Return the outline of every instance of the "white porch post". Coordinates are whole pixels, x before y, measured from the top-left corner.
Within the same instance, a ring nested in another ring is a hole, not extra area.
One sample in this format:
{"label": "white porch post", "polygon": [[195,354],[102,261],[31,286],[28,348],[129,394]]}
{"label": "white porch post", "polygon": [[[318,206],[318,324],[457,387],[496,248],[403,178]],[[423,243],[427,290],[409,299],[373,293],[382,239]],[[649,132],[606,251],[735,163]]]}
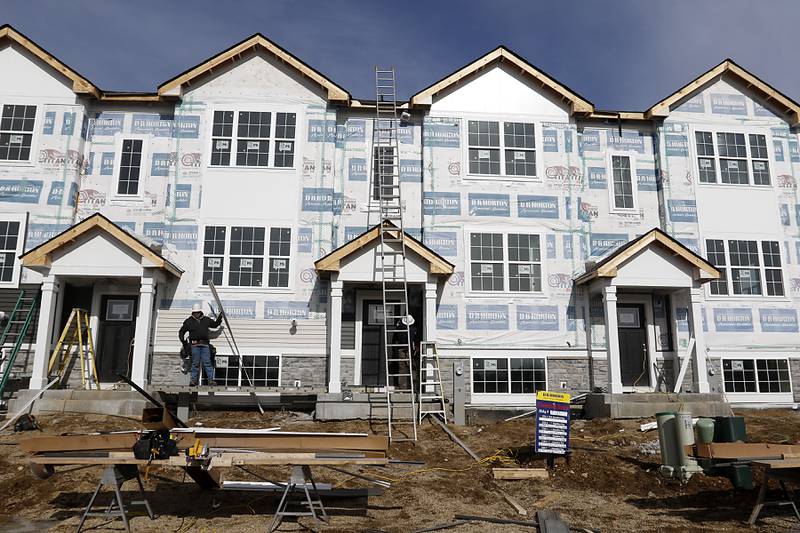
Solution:
{"label": "white porch post", "polygon": [[693,388],[695,392],[702,393],[708,393],[710,391],[706,361],[706,348],[703,329],[701,304],[702,300],[702,293],[700,288],[697,286],[690,289],[690,293],[689,320],[691,324],[692,333],[695,339],[695,356],[693,360]]}
{"label": "white porch post", "polygon": [[54,275],[49,275],[42,280],[40,307],[32,373],[29,384],[29,389],[39,390],[45,387],[48,381],[48,367],[50,355],[52,331],[54,324],[55,309],[59,287]]}
{"label": "white porch post", "polygon": [[608,392],[614,394],[619,394],[623,392],[621,378],[619,343],[617,319],[617,300],[616,287],[610,284],[603,287],[603,299],[605,315],[606,348],[607,358],[608,386]]}
{"label": "white porch post", "polygon": [[152,275],[149,271],[145,270],[141,279],[140,291],[137,317],[135,327],[135,337],[132,361],[131,378],[137,385],[144,387],[146,383],[147,359],[149,349],[153,310],[153,305],[155,284]]}
{"label": "white porch post", "polygon": [[329,363],[329,376],[328,393],[341,393],[341,356],[342,308],[343,282],[338,280],[338,274],[331,274],[329,316],[328,315],[330,350]]}
{"label": "white porch post", "polygon": [[437,284],[435,280],[431,281],[429,278],[429,281],[425,283],[425,297],[424,338],[426,341],[435,342],[437,334],[436,315]]}

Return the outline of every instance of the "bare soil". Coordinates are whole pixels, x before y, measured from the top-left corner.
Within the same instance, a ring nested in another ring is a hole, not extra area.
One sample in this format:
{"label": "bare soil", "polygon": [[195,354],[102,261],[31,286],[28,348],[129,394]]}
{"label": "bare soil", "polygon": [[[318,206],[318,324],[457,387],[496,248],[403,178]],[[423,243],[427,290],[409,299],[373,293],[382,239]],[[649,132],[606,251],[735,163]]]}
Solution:
{"label": "bare soil", "polygon": [[[398,443],[391,448],[391,458],[426,462],[422,465],[396,465],[360,468],[361,473],[393,482],[383,495],[357,500],[330,499],[326,502],[331,518],[323,532],[404,532],[452,521],[456,513],[533,521],[536,510],[552,509],[574,528],[590,528],[608,532],[786,532],[800,527],[787,508],[767,507],[755,529],[744,524],[755,502],[756,491],[735,490],[726,478],[696,475],[685,485],[658,476],[659,455],[643,453],[642,443],[657,448],[657,432],[640,433],[639,424],[648,421],[574,420],[572,427],[572,455],[569,463],[560,458],[549,480],[493,481],[490,466],[545,466],[532,450],[533,417],[501,423],[452,429],[481,457],[494,457],[478,465],[438,427],[426,422],[420,429],[418,444]],[[0,531],[74,531],[101,473],[101,467],[63,467],[49,480],[38,480],[29,473],[27,458],[17,444],[34,433],[0,435]],[[149,472],[144,486],[158,519],[137,515],[131,521],[134,531],[266,531],[278,498],[260,493],[203,492],[177,468],[153,468]],[[384,424],[364,421],[316,422],[292,413],[274,412],[263,417],[256,412],[226,412],[199,412],[190,422],[199,422],[208,427],[281,427],[286,430],[384,432]],[[800,442],[800,413],[787,410],[744,411],[749,441]],[[39,416],[44,434],[76,433],[140,428],[139,423],[126,418],[95,415],[61,414]],[[288,468],[231,469],[226,479],[256,480],[260,477],[282,481],[288,477]],[[314,469],[316,480],[342,487],[367,487],[369,483],[320,467]],[[486,531],[533,531],[528,527],[474,522],[444,531],[459,533]],[[124,530],[121,522],[89,518],[90,531]],[[314,525],[310,518],[284,522],[279,531],[306,531]],[[528,517],[519,516],[497,491],[498,486],[528,509]],[[126,499],[135,499],[134,482],[127,482]],[[775,486],[767,498],[778,499],[780,494]]]}

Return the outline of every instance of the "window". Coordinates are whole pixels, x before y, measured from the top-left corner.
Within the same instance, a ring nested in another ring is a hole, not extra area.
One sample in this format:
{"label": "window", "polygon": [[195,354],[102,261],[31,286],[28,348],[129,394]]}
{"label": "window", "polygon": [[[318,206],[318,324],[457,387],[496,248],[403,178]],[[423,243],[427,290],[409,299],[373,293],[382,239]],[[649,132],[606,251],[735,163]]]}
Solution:
{"label": "window", "polygon": [[[276,355],[242,355],[241,362],[236,355],[217,355],[215,358],[216,367],[215,372],[215,380],[222,386],[233,387],[250,386],[250,380],[255,387],[280,387],[280,357]],[[246,371],[242,373],[242,367]]]}
{"label": "window", "polygon": [[10,283],[14,281],[14,276],[16,268],[16,258],[18,254],[20,241],[20,221],[0,221],[0,283]]}
{"label": "window", "polygon": [[142,160],[143,139],[123,139],[122,146],[119,169],[119,177],[117,190],[117,194],[122,195],[137,195],[139,192],[139,185]]}
{"label": "window", "polygon": [[[706,239],[707,259],[722,272],[720,278],[709,283],[712,295],[751,295],[784,296],[780,246],[777,241],[762,241],[759,253],[759,241],[737,240]],[[727,255],[725,248],[727,243]]]}
{"label": "window", "polygon": [[469,170],[470,174],[493,175],[501,175],[501,168],[506,176],[536,177],[535,131],[533,123],[511,122],[503,122],[503,136],[500,135],[500,122],[494,121],[468,121],[468,148]]}
{"label": "window", "polygon": [[29,161],[31,153],[31,147],[36,115],[36,106],[20,105],[4,105],[0,119],[0,160],[11,161]]}
{"label": "window", "polygon": [[633,192],[632,171],[630,157],[626,156],[619,156],[613,155],[611,159],[613,183],[613,207],[616,209],[635,209]]}
{"label": "window", "polygon": [[[226,280],[229,287],[264,287],[264,265],[267,260],[267,287],[289,287],[289,272],[291,248],[291,228],[273,228],[242,226],[206,226],[204,235],[202,283],[207,284],[208,280],[212,280],[214,284],[222,286]],[[270,239],[267,244],[267,233]]]}
{"label": "window", "polygon": [[[395,181],[395,175],[399,169],[398,163],[395,159],[394,154],[394,147],[375,146],[373,156],[373,168],[372,199],[376,201],[380,200],[382,195],[385,197],[398,194],[397,187],[394,187]],[[385,198],[386,202],[390,202],[394,199],[389,198]],[[399,182],[399,175],[397,181]]]}
{"label": "window", "polygon": [[204,254],[203,261],[203,283],[206,284],[211,279],[215,286],[223,284],[224,261],[226,237],[226,227],[222,226],[207,226],[205,229]]}
{"label": "window", "polygon": [[746,359],[742,360],[730,359],[723,359],[723,373],[725,393],[791,393],[791,386],[789,366],[787,359]]}
{"label": "window", "polygon": [[539,390],[546,390],[546,381],[545,360],[541,358],[500,358],[474,358],[472,375],[473,383],[472,392],[478,394],[534,394]]}
{"label": "window", "polygon": [[506,271],[508,274],[508,292],[542,292],[542,274],[540,236],[532,234],[470,233],[470,267],[471,287],[473,291],[506,291]]}
{"label": "window", "polygon": [[749,134],[729,132],[720,132],[696,131],[695,136],[699,182],[704,183],[716,183],[719,175],[720,182],[726,184],[741,184],[746,185],[750,183],[750,175],[752,171],[752,185],[771,185],[766,135],[760,134]]}
{"label": "window", "polygon": [[269,258],[269,274],[268,285],[271,287],[288,287],[289,269],[289,260],[291,240],[291,228],[271,228],[270,233]]}
{"label": "window", "polygon": [[263,261],[265,237],[265,227],[253,227],[233,226],[231,230],[230,251],[230,268],[228,280],[229,286],[248,286],[257,287],[262,285],[263,271]]}
{"label": "window", "polygon": [[268,167],[289,168],[294,166],[296,123],[296,114],[283,112],[217,110],[213,115],[211,158],[210,165],[215,166],[231,166],[231,155],[234,148],[233,166],[248,167]]}

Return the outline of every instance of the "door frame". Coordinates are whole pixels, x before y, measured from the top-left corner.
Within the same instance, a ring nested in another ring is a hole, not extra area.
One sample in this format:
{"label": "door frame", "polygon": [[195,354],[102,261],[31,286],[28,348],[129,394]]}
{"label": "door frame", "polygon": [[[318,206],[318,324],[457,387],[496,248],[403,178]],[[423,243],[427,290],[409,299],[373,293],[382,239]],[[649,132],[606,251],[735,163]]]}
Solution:
{"label": "door frame", "polygon": [[[369,289],[356,289],[355,338],[354,361],[354,370],[353,385],[358,386],[362,386],[362,348],[363,304],[364,300],[378,300],[382,301],[383,297],[382,291]],[[383,391],[383,386],[378,388]]]}
{"label": "door frame", "polygon": [[[623,392],[652,392],[656,390],[656,373],[654,367],[656,361],[655,340],[655,331],[652,302],[652,294],[627,294],[623,293],[618,295],[617,300],[617,305],[634,304],[643,305],[644,311],[645,332],[647,347],[647,365],[650,386],[623,386]],[[621,352],[616,355],[621,361]]]}
{"label": "door frame", "polygon": [[[95,348],[96,357],[99,349],[100,319],[102,311],[102,302],[104,296],[127,296],[136,297],[136,318],[134,322],[136,324],[139,318],[140,292],[131,287],[117,285],[105,282],[105,283],[95,283],[92,301],[92,308],[89,312],[93,344]],[[118,381],[110,382],[105,382],[101,381],[99,384],[102,389],[113,389],[118,383]]]}

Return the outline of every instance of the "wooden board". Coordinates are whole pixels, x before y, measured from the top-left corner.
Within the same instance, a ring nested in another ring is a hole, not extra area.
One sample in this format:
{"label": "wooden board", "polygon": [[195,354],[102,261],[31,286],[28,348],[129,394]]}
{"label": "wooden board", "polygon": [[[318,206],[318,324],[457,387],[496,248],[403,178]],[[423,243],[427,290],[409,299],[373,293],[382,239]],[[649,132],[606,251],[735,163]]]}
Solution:
{"label": "wooden board", "polygon": [[120,434],[96,435],[71,435],[34,437],[20,441],[20,447],[22,451],[29,453],[61,451],[119,450],[131,450],[133,446],[139,437],[139,433],[124,433]]}
{"label": "wooden board", "polygon": [[689,455],[699,458],[728,459],[759,459],[763,460],[772,459],[781,459],[784,454],[796,454],[800,453],[800,445],[792,445],[761,443],[751,443],[735,442],[733,443],[698,443],[693,446],[686,446],[686,450]]}
{"label": "wooden board", "polygon": [[549,474],[546,468],[494,468],[492,470],[495,479],[508,480],[533,479],[549,479]]}

